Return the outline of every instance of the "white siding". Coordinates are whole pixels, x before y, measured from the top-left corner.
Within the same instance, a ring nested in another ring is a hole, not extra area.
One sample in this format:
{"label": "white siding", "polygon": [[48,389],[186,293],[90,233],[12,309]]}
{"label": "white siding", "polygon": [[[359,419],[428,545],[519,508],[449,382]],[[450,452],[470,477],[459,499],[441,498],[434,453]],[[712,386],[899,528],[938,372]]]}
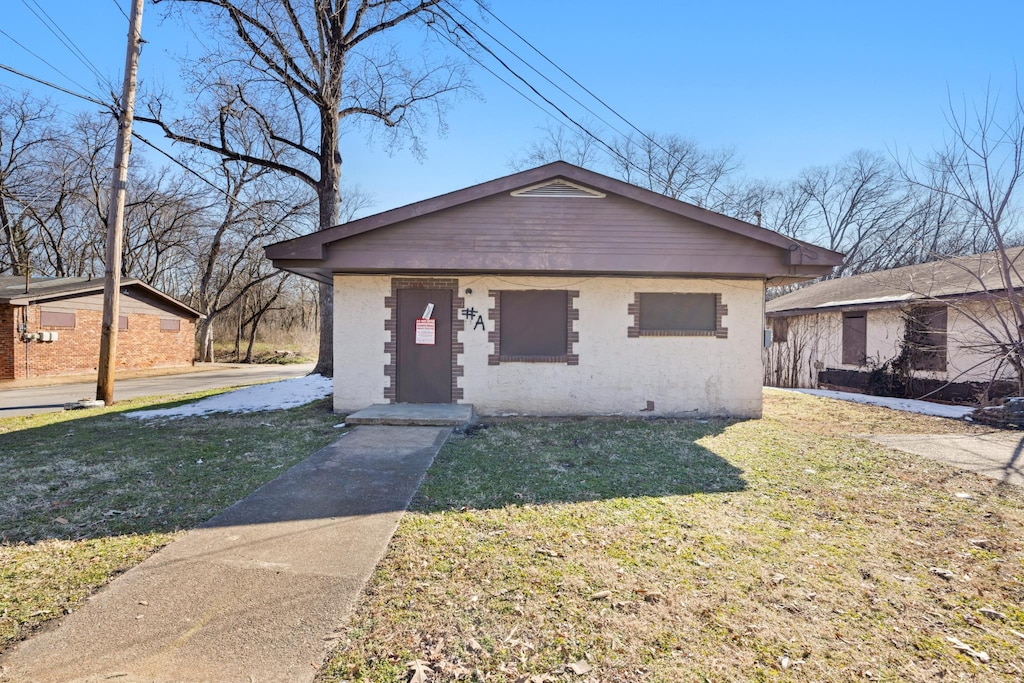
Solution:
{"label": "white siding", "polygon": [[[842,364],[842,311],[831,310],[820,313],[790,317],[787,342],[774,344],[765,354],[765,383],[771,386],[815,387],[817,383],[817,371],[824,369],[866,370],[870,367]],[[955,382],[988,382],[995,376],[1001,379],[1012,379],[1012,374],[1007,367],[1000,372],[991,356],[992,337],[981,330],[972,318],[988,320],[990,329],[998,330],[990,304],[982,302],[966,302],[947,308],[947,371],[914,371],[917,377]],[[897,356],[904,331],[904,311],[900,308],[867,310],[867,355],[870,366],[877,366]],[[978,348],[989,344],[989,349]]]}

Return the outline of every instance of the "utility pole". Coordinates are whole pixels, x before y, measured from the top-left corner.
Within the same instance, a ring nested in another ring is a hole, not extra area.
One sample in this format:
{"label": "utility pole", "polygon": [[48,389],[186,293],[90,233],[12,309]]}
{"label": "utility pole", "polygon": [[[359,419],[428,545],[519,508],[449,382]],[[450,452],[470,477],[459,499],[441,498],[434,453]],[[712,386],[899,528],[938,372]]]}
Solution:
{"label": "utility pole", "polygon": [[108,406],[113,404],[117,341],[125,195],[130,150],[139,54],[141,50],[141,25],[144,0],[133,0],[130,16],[124,78],[114,163],[114,171],[108,204],[103,311],[96,399],[101,400]]}

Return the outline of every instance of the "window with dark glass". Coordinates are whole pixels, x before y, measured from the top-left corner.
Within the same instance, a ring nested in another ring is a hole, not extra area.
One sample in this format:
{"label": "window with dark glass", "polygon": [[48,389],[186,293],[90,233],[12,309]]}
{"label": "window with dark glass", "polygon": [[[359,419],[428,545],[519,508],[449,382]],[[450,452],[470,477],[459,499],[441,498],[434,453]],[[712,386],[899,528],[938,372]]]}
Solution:
{"label": "window with dark glass", "polygon": [[568,355],[568,291],[539,290],[517,291],[506,290],[500,292],[500,323],[499,328],[501,361],[538,361],[565,362]]}
{"label": "window with dark glass", "polygon": [[842,342],[842,363],[849,365],[864,365],[866,361],[866,312],[861,312],[843,313]]}
{"label": "window with dark glass", "polygon": [[917,370],[945,371],[947,364],[947,310],[946,306],[930,307],[921,306],[910,309],[907,314],[904,341],[910,354],[911,368]]}
{"label": "window with dark glass", "polygon": [[783,343],[788,341],[789,319],[782,317],[776,317],[771,319],[772,339],[772,343]]}

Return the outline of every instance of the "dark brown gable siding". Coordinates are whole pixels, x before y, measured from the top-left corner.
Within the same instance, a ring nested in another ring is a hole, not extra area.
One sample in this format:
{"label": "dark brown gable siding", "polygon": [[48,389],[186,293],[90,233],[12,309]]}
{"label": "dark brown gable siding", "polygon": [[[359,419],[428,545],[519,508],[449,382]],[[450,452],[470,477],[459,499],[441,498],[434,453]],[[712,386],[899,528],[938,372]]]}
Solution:
{"label": "dark brown gable siding", "polygon": [[348,238],[328,247],[326,266],[336,272],[369,272],[411,270],[555,272],[572,272],[754,275],[786,270],[784,250],[611,194],[601,199],[511,197],[503,194]]}

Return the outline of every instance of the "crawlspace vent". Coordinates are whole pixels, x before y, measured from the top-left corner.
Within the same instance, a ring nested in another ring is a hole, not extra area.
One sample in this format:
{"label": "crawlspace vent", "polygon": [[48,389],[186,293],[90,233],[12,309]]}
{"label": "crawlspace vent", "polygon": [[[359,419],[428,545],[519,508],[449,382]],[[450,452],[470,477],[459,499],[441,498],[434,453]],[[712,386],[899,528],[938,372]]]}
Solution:
{"label": "crawlspace vent", "polygon": [[605,194],[577,184],[561,179],[557,179],[513,191],[511,195],[515,197],[549,197],[572,198],[604,198]]}

